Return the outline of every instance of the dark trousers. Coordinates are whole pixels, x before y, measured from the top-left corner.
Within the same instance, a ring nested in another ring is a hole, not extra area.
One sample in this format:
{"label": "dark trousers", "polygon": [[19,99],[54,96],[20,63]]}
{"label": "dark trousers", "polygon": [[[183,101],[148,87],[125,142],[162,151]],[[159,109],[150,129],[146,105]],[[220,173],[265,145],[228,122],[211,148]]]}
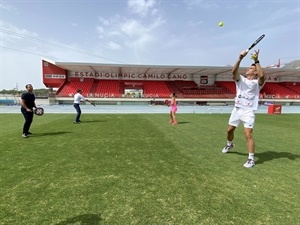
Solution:
{"label": "dark trousers", "polygon": [[76,110],[77,114],[75,120],[77,122],[81,121],[80,120],[81,113],[81,109],[79,104],[75,104],[75,102],[73,105]]}
{"label": "dark trousers", "polygon": [[25,119],[25,122],[23,126],[23,135],[24,133],[26,134],[28,133],[33,120],[33,112],[28,112],[24,109],[21,109],[21,111]]}

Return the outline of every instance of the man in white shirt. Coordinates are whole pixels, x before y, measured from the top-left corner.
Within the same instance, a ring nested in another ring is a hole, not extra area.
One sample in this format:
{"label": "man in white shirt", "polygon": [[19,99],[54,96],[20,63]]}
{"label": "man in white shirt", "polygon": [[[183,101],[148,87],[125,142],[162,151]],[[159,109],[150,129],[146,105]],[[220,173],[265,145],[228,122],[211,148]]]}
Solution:
{"label": "man in white shirt", "polygon": [[89,100],[83,97],[81,93],[83,92],[81,90],[77,90],[77,92],[74,96],[74,101],[73,105],[76,110],[77,114],[75,119],[74,124],[77,124],[82,121],[80,121],[81,112],[80,103],[81,101],[85,101],[89,102],[93,105],[95,106],[94,103],[93,103]]}
{"label": "man in white shirt", "polygon": [[263,70],[258,59],[259,50],[252,55],[254,62],[247,70],[245,76],[239,74],[239,69],[240,63],[247,54],[246,50],[241,52],[239,58],[235,64],[232,71],[233,77],[236,84],[236,89],[235,106],[231,113],[228,125],[227,132],[227,142],[226,146],[222,149],[222,153],[226,153],[230,151],[234,146],[233,142],[234,136],[234,132],[236,128],[242,122],[244,126],[244,132],[247,144],[248,152],[249,155],[244,167],[249,168],[253,167],[255,164],[254,158],[255,146],[253,135],[253,131],[255,120],[255,111],[258,109],[259,93],[265,82],[265,75]]}

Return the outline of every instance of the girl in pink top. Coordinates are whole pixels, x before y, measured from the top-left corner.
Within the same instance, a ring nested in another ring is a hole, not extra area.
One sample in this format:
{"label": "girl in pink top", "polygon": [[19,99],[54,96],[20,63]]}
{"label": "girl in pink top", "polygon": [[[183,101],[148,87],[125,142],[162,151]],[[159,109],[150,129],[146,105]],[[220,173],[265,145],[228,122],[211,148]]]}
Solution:
{"label": "girl in pink top", "polygon": [[171,117],[170,123],[174,124],[175,125],[177,124],[176,120],[175,115],[177,111],[176,96],[176,95],[177,94],[173,93],[169,96],[171,97],[171,101],[170,106],[171,106],[170,113],[170,119]]}

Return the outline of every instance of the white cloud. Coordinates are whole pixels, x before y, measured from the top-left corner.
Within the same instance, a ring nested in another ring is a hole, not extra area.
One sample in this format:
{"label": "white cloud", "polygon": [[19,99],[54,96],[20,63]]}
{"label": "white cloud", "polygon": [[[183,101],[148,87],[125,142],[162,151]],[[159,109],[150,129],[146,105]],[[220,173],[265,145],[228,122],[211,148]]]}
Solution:
{"label": "white cloud", "polygon": [[142,25],[139,21],[133,19],[129,19],[122,24],[120,24],[121,31],[128,36],[131,37],[142,35],[147,29],[144,27]]}
{"label": "white cloud", "polygon": [[156,17],[152,24],[149,25],[149,31],[151,31],[163,25],[166,21],[161,17],[157,17],[157,19]]}
{"label": "white cloud", "polygon": [[[1,36],[2,46],[5,46],[10,43],[16,43],[16,42],[25,38],[28,40],[30,40],[30,38],[35,38],[39,36],[36,33],[28,31],[29,30],[19,28],[12,25],[3,21],[0,21],[1,32]],[[16,47],[15,45],[14,47]]]}
{"label": "white cloud", "polygon": [[203,21],[189,21],[186,23],[190,26],[198,26],[204,23]]}
{"label": "white cloud", "polygon": [[96,29],[97,33],[102,34],[106,33],[105,32],[104,28],[101,26],[97,26]]}
{"label": "white cloud", "polygon": [[154,8],[151,12],[152,17],[153,16],[157,15],[160,11],[158,8]]}
{"label": "white cloud", "polygon": [[99,17],[100,22],[104,25],[107,26],[110,24],[109,20],[107,20],[101,17]]}
{"label": "white cloud", "polygon": [[134,48],[135,52],[138,49],[145,49],[148,44],[156,40],[155,30],[160,27],[165,23],[165,20],[160,17],[150,17],[143,19],[139,19],[123,17],[116,15],[108,19],[98,18],[101,24],[95,28],[99,36],[102,40],[102,46],[114,50],[118,50],[126,46],[130,48]]}
{"label": "white cloud", "polygon": [[108,44],[108,48],[111,49],[116,50],[117,49],[121,49],[121,46],[118,44],[112,41],[111,40]]}
{"label": "white cloud", "polygon": [[154,31],[157,28],[161,26],[164,22],[165,21],[160,18],[156,18],[151,24],[143,24],[142,21],[131,19],[128,20],[121,24],[120,25],[121,31],[125,34],[130,37],[140,37],[144,35],[150,35],[150,33]]}
{"label": "white cloud", "polygon": [[152,10],[151,14],[152,13],[156,13],[157,11],[156,7],[155,9],[156,1],[154,0],[128,0],[127,3],[127,5],[130,11],[143,17],[146,17],[148,13],[148,12]]}
{"label": "white cloud", "polygon": [[133,47],[134,49],[138,49],[143,50],[146,45],[154,40],[155,40],[154,36],[148,35],[150,34],[144,33],[146,34],[142,35],[131,41],[126,42],[126,45],[129,47]]}
{"label": "white cloud", "polygon": [[2,10],[4,10],[11,11],[16,9],[12,6],[7,4],[4,4],[2,1],[0,4],[0,9]]}
{"label": "white cloud", "polygon": [[202,0],[184,0],[183,2],[186,4],[189,9],[191,9],[195,7],[199,7],[207,9],[214,8],[219,8],[219,6],[216,2],[212,1]]}
{"label": "white cloud", "polygon": [[122,35],[120,31],[114,30],[107,33],[107,35],[111,37],[114,36],[121,36]]}
{"label": "white cloud", "polygon": [[131,51],[144,50],[151,43],[156,40],[158,35],[155,34],[158,28],[162,26],[166,21],[162,18],[162,14],[163,14],[157,6],[158,5],[156,0],[127,0],[127,8],[129,11],[130,16],[125,14],[121,16],[118,14],[111,16],[113,17],[107,18],[99,17],[100,25],[96,29],[99,36],[102,40],[101,45],[106,48],[113,50],[118,50],[125,47],[132,48],[127,50]]}

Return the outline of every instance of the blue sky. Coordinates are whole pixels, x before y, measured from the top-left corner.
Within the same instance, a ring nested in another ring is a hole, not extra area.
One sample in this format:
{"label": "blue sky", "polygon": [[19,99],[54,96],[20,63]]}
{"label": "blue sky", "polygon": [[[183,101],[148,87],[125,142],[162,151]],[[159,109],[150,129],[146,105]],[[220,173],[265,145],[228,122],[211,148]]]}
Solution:
{"label": "blue sky", "polygon": [[[107,63],[161,65],[224,66],[234,64],[240,52],[245,49],[262,34],[267,35],[255,49],[260,48],[260,61],[263,66],[275,64],[280,57],[282,63],[286,63],[300,58],[300,0],[286,0],[250,1],[238,0],[234,1],[224,0],[217,1],[209,0],[81,0],[34,0],[28,1],[0,0],[0,43],[1,47],[0,64],[0,90],[16,88],[24,90],[25,84],[32,83],[35,88],[45,88],[42,82],[41,59],[45,58],[53,61]],[[247,57],[240,65],[248,66],[252,61]],[[217,26],[220,21],[225,22],[223,27]]]}

